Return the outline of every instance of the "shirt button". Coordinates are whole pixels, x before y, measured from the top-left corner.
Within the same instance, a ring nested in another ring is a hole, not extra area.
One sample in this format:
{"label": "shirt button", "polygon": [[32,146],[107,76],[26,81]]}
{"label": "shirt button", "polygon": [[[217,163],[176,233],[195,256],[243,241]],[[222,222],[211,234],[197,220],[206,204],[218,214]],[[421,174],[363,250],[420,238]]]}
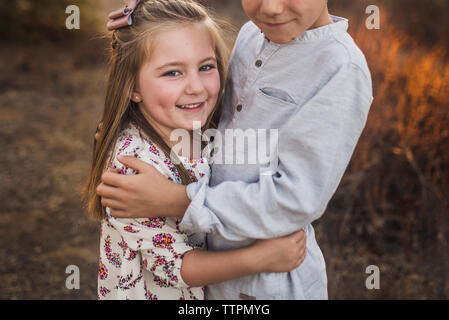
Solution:
{"label": "shirt button", "polygon": [[257,68],[261,67],[263,63],[262,60],[257,60],[255,63],[256,67],[259,67]]}
{"label": "shirt button", "polygon": [[238,106],[237,104],[236,110],[239,112],[241,112],[243,107],[240,103]]}

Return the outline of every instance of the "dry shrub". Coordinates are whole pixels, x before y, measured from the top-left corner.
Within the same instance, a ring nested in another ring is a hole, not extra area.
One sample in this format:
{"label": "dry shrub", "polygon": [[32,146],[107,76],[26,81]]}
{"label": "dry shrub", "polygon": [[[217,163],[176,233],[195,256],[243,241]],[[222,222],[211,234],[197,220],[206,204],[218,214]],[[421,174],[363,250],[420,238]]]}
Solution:
{"label": "dry shrub", "polygon": [[[419,274],[424,268],[430,273],[421,275],[429,279],[438,277],[437,286],[429,295],[440,298],[449,297],[445,274],[448,269],[448,230],[449,160],[449,65],[446,44],[437,45],[429,50],[423,48],[420,42],[394,27],[387,18],[386,9],[382,8],[381,30],[369,30],[360,24],[353,25],[351,33],[366,56],[373,76],[374,100],[366,127],[347,172],[329,207],[345,212],[343,218],[336,221],[339,226],[339,233],[333,240],[345,242],[355,237],[366,244],[366,249],[379,256],[403,253],[405,260],[397,264],[423,262],[415,269]],[[409,275],[396,275],[400,278]],[[399,296],[392,294],[390,298]],[[426,292],[421,293],[426,298]]]}

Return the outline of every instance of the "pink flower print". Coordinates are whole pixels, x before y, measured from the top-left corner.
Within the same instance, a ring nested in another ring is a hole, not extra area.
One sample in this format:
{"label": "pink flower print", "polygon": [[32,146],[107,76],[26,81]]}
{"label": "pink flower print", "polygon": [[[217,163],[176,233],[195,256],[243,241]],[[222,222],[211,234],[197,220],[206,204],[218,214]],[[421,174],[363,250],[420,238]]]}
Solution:
{"label": "pink flower print", "polygon": [[129,290],[135,287],[138,282],[140,282],[141,279],[142,281],[143,276],[142,269],[141,269],[137,277],[133,280],[133,274],[132,270],[131,273],[125,277],[121,276],[117,277],[119,278],[118,284],[115,288],[119,288],[123,290]]}
{"label": "pink flower print", "polygon": [[99,289],[101,295],[104,297],[111,291],[105,287],[101,286]]}
{"label": "pink flower print", "polygon": [[126,256],[126,252],[129,251],[129,254],[126,260],[131,261],[135,259],[137,255],[138,251],[135,251],[128,247],[128,245],[122,236],[122,241],[117,244],[123,249],[123,253],[122,256],[124,257]]}
{"label": "pink flower print", "polygon": [[160,154],[156,147],[151,143],[150,144],[149,151],[154,154],[158,156],[160,156]]}
{"label": "pink flower print", "polygon": [[188,171],[190,175],[193,182],[197,182],[197,177],[196,179],[195,173],[192,169],[188,169]]}
{"label": "pink flower print", "polygon": [[154,282],[160,287],[163,288],[172,287],[172,286],[168,281],[168,280],[163,279],[156,275],[155,274],[153,278]]}
{"label": "pink flower print", "polygon": [[110,228],[111,228],[115,230],[115,227],[110,223],[108,218],[106,218],[106,225]]}
{"label": "pink flower print", "polygon": [[167,263],[166,259],[160,256],[157,256],[157,258],[153,264],[150,269],[151,272],[154,272],[158,266],[166,266],[167,264]]}
{"label": "pink flower print", "polygon": [[182,234],[186,234],[185,231],[181,230],[179,226],[180,222],[181,221],[177,219],[175,222],[176,233]]}
{"label": "pink flower print", "polygon": [[101,280],[105,280],[108,276],[108,271],[107,267],[103,264],[101,260],[99,262],[99,277]]}
{"label": "pink flower print", "polygon": [[158,218],[151,218],[146,220],[140,223],[143,225],[150,228],[155,228],[160,229],[165,225],[166,219],[161,217],[156,217]]}
{"label": "pink flower print", "polygon": [[170,280],[176,282],[178,282],[178,277],[175,275],[174,275],[170,277]]}
{"label": "pink flower print", "polygon": [[172,244],[174,244],[176,240],[170,234],[166,233],[163,233],[153,236],[152,241],[153,239],[153,245],[158,248],[163,248],[172,249]]}
{"label": "pink flower print", "polygon": [[166,159],[165,157],[164,162],[168,168],[172,173],[174,176],[179,178],[180,176],[176,168],[171,161],[167,158]]}
{"label": "pink flower print", "polygon": [[118,268],[122,267],[121,266],[121,262],[120,255],[117,253],[113,253],[111,249],[111,237],[108,235],[105,240],[104,246],[104,250],[106,255],[107,260],[113,265]]}
{"label": "pink flower print", "polygon": [[129,255],[126,259],[129,261],[131,261],[135,259],[138,253],[138,251],[136,251],[129,249]]}
{"label": "pink flower print", "polygon": [[188,291],[190,295],[190,299],[193,300],[198,300],[198,299],[193,293],[189,287],[188,290]]}
{"label": "pink flower print", "polygon": [[157,295],[153,294],[147,289],[146,282],[144,282],[145,298],[148,300],[158,300],[158,299]]}
{"label": "pink flower print", "polygon": [[132,228],[132,224],[126,226],[125,225],[124,230],[130,233],[137,233],[141,231],[137,230],[136,230]]}
{"label": "pink flower print", "polygon": [[119,154],[129,146],[133,140],[133,136],[125,136],[123,139],[125,140],[124,144],[119,148],[118,152]]}
{"label": "pink flower print", "polygon": [[119,174],[124,175],[128,174],[127,173],[127,170],[130,168],[127,167],[123,167],[119,172]]}

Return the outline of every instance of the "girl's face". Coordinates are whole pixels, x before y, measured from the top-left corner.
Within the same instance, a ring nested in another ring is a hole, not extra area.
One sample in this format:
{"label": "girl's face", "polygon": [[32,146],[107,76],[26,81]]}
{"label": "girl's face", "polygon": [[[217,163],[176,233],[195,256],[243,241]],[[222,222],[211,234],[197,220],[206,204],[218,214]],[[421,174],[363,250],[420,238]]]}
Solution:
{"label": "girl's face", "polygon": [[327,0],[242,0],[242,6],[248,16],[262,31],[266,37],[272,41],[280,44],[284,44],[289,42],[301,35],[304,31],[322,26],[333,22],[328,15],[327,4]]}
{"label": "girl's face", "polygon": [[182,129],[191,130],[199,128],[193,126],[194,121],[201,122],[201,127],[205,124],[217,101],[220,89],[220,77],[217,67],[217,62],[210,35],[206,27],[201,23],[182,25],[158,33],[153,42],[151,56],[147,63],[141,68],[138,78],[136,89],[131,98],[134,102],[138,102],[141,110],[147,120],[163,138],[169,138],[173,129]]}

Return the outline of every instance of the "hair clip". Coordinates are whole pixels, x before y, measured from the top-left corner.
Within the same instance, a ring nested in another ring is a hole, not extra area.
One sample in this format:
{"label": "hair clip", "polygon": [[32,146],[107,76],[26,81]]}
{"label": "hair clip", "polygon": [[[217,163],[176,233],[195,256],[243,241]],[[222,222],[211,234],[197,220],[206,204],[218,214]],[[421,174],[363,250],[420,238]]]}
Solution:
{"label": "hair clip", "polygon": [[123,27],[129,26],[133,24],[132,18],[132,14],[138,4],[139,4],[140,0],[124,0],[125,8],[124,8],[111,12],[108,17],[110,19],[107,24],[107,29],[110,31]]}

